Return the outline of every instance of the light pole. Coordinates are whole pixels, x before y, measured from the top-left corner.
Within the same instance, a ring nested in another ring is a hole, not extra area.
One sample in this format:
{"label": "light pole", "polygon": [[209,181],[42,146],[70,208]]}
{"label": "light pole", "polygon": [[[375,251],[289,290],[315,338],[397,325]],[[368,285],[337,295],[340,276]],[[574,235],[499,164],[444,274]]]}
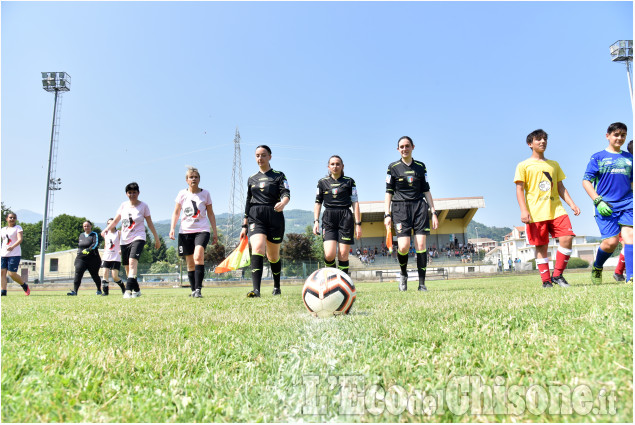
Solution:
{"label": "light pole", "polygon": [[65,92],[70,90],[70,86],[71,76],[64,72],[41,72],[43,89],[48,92],[54,92],[54,107],[50,145],[46,189],[44,214],[42,227],[41,248],[40,259],[41,257],[39,282],[42,284],[44,280],[45,260],[45,250],[47,245],[49,202],[49,196],[56,190],[60,190],[61,179],[55,179],[52,172],[55,166],[56,150],[54,149],[56,140],[58,135],[59,117],[58,104],[59,92]]}
{"label": "light pole", "polygon": [[625,62],[629,87],[630,97],[632,107],[633,109],[633,93],[631,71],[632,64],[633,58],[633,40],[618,40],[612,45],[610,47],[611,60],[614,62]]}

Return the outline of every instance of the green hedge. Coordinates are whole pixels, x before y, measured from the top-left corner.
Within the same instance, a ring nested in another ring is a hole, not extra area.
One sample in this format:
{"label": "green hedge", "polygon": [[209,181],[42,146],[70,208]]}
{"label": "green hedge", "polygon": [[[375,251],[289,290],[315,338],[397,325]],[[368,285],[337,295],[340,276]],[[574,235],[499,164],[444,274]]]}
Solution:
{"label": "green hedge", "polygon": [[585,268],[589,267],[589,262],[580,258],[576,257],[571,257],[569,260],[567,268],[573,269],[574,268]]}
{"label": "green hedge", "polygon": [[[568,269],[581,268],[585,268],[589,267],[589,262],[580,258],[576,257],[570,257],[567,267]],[[532,270],[536,270],[536,268],[535,259],[533,259],[529,261],[532,265]]]}

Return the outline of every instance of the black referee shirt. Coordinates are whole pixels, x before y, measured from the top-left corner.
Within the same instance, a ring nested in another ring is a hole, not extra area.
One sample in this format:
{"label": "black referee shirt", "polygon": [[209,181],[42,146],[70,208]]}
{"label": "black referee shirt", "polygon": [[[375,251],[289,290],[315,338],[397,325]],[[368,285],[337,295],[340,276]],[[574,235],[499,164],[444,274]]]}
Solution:
{"label": "black referee shirt", "polygon": [[248,187],[245,210],[245,217],[248,217],[249,209],[251,205],[274,205],[279,202],[284,197],[290,197],[289,185],[283,172],[271,169],[265,173],[259,172],[248,178]]}
{"label": "black referee shirt", "polygon": [[424,199],[424,193],[430,191],[430,187],[427,181],[427,172],[424,164],[413,159],[409,167],[401,159],[400,160],[390,164],[388,168],[386,180],[386,192],[393,195],[392,201],[396,202],[411,201]]}
{"label": "black referee shirt", "polygon": [[316,196],[316,203],[323,204],[325,208],[350,208],[353,202],[357,202],[357,188],[353,179],[342,175],[338,180],[330,176],[323,178],[318,181]]}

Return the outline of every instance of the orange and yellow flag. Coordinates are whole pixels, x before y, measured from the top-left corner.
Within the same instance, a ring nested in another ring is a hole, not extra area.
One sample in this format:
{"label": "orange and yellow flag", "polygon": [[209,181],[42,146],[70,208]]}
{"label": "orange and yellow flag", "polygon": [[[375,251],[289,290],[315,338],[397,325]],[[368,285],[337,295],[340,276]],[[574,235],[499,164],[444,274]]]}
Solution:
{"label": "orange and yellow flag", "polygon": [[215,273],[223,273],[236,270],[240,268],[245,267],[250,265],[250,256],[248,246],[248,237],[246,236],[243,238],[241,238],[239,245],[232,253],[215,268]]}

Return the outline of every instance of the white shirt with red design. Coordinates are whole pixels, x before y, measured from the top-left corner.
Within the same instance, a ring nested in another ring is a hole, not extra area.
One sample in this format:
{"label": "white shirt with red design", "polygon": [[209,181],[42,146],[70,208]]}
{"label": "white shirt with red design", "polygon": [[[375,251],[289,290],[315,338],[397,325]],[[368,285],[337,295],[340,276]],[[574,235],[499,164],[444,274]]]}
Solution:
{"label": "white shirt with red design", "polygon": [[121,261],[120,248],[120,242],[121,236],[119,231],[115,230],[107,233],[104,239],[105,242],[101,257],[102,261]]}
{"label": "white shirt with red design", "polygon": [[137,240],[146,240],[145,229],[145,217],[150,217],[150,211],[148,205],[141,201],[136,206],[132,206],[130,202],[128,201],[122,203],[116,214],[121,216],[122,227],[121,228],[121,244],[127,245]]}
{"label": "white shirt with red design", "polygon": [[206,206],[212,204],[210,193],[204,189],[197,193],[192,193],[187,189],[183,189],[178,194],[175,200],[177,204],[181,205],[181,223],[179,233],[186,234],[204,232],[210,232],[210,223],[207,214]]}
{"label": "white shirt with red design", "polygon": [[8,246],[13,245],[17,241],[18,233],[24,232],[20,225],[16,225],[12,227],[7,226],[2,228],[0,232],[1,240],[0,257],[8,257],[21,256],[21,245],[17,246],[10,251],[8,251]]}

